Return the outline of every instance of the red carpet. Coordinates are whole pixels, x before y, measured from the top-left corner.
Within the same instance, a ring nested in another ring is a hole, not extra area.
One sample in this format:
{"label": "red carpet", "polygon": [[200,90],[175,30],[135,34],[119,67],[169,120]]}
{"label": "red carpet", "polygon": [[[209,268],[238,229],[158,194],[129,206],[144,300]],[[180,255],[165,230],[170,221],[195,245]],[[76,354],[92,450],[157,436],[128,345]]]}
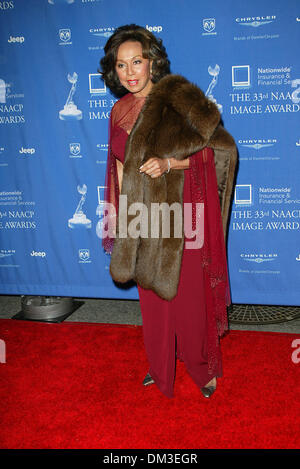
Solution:
{"label": "red carpet", "polygon": [[292,341],[300,337],[292,334],[232,331],[222,341],[224,377],[218,381],[218,390],[210,400],[205,400],[187,373],[183,363],[178,362],[174,399],[168,399],[159,392],[155,385],[144,388],[141,383],[147,370],[147,363],[144,351],[141,327],[80,323],[49,324],[14,320],[0,320],[0,338],[6,342],[6,363],[0,363],[0,447],[8,449],[15,448],[72,448],[139,449],[258,448],[299,448],[300,436],[300,364],[292,362]]}

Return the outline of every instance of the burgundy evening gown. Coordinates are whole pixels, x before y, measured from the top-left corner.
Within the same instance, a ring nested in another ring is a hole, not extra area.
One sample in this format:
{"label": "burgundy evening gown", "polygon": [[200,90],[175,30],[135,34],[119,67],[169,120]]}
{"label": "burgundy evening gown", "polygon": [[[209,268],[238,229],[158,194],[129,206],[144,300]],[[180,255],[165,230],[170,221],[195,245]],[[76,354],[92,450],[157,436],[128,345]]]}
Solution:
{"label": "burgundy evening gown", "polygon": [[[169,398],[173,397],[173,391],[177,358],[184,362],[186,368],[193,380],[199,388],[203,387],[214,377],[220,377],[222,373],[222,362],[217,329],[215,333],[214,343],[213,369],[209,369],[208,348],[208,313],[211,314],[208,304],[210,300],[207,295],[208,291],[211,287],[211,279],[205,279],[201,249],[188,249],[184,247],[183,253],[179,284],[177,294],[171,301],[164,300],[151,290],[144,289],[138,285],[140,303],[143,325],[143,332],[145,348],[149,364],[149,370],[145,370],[145,374],[149,371],[160,391]],[[221,229],[221,215],[217,192],[217,184],[214,166],[214,155],[213,150],[206,148],[190,157],[190,166],[194,167],[205,158],[206,165],[212,169],[207,174],[212,178],[207,185],[207,197],[215,201],[215,209],[218,214],[217,220],[219,220],[218,229]],[[121,126],[116,118],[112,118],[110,130],[110,165],[115,168],[115,158],[124,163],[125,147],[128,136],[127,130],[131,130],[133,124],[127,129],[125,124]],[[184,170],[184,183],[183,202],[194,202],[192,173],[191,168]],[[131,95],[127,95],[118,102],[129,100],[135,101]]]}

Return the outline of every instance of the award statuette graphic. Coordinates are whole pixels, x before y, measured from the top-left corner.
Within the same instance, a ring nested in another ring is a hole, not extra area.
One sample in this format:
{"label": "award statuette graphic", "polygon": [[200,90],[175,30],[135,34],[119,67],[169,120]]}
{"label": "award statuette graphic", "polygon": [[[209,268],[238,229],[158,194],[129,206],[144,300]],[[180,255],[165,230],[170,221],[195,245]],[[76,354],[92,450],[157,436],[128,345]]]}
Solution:
{"label": "award statuette graphic", "polygon": [[86,200],[87,186],[84,184],[82,187],[78,185],[77,187],[77,191],[81,194],[81,198],[79,202],[75,212],[72,218],[68,220],[68,224],[69,228],[91,228],[91,220],[89,220],[83,212],[82,208]]}
{"label": "award statuette graphic", "polygon": [[82,111],[80,111],[74,103],[73,101],[73,97],[75,93],[77,80],[78,80],[78,75],[74,71],[73,75],[68,74],[68,80],[72,85],[66,102],[64,106],[64,109],[59,112],[59,118],[62,120],[78,120],[82,119]]}
{"label": "award statuette graphic", "polygon": [[212,93],[213,88],[216,86],[217,82],[217,78],[219,74],[220,70],[220,67],[217,63],[213,69],[210,65],[208,68],[208,72],[213,78],[211,81],[205,94],[210,100],[216,104],[220,112],[221,113],[222,113],[223,107],[221,104],[218,104]]}

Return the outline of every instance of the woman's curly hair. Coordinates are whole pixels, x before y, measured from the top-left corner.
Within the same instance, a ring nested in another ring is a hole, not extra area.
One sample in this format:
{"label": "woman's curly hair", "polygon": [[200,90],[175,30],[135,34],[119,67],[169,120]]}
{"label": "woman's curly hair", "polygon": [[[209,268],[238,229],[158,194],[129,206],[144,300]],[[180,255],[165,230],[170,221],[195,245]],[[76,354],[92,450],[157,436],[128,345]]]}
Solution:
{"label": "woman's curly hair", "polygon": [[135,24],[131,24],[122,26],[116,29],[114,33],[108,40],[104,48],[105,53],[104,57],[100,60],[101,69],[99,70],[105,83],[115,95],[120,96],[125,94],[129,91],[121,85],[115,68],[116,64],[118,49],[120,45],[126,41],[136,41],[142,44],[143,57],[152,60],[152,75],[151,79],[153,83],[157,83],[161,78],[170,73],[170,65],[165,48],[162,43],[162,39],[157,39],[151,32],[144,28]]}

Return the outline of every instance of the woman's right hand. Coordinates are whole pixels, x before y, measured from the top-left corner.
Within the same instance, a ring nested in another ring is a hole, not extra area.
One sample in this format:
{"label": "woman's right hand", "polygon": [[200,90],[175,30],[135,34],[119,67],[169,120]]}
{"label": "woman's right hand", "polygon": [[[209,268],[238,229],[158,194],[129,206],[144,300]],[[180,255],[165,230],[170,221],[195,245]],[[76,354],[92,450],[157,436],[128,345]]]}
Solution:
{"label": "woman's right hand", "polygon": [[167,159],[163,159],[155,157],[151,158],[149,158],[139,169],[140,172],[148,175],[152,178],[156,178],[161,176],[166,172],[167,172],[169,168],[168,161]]}

